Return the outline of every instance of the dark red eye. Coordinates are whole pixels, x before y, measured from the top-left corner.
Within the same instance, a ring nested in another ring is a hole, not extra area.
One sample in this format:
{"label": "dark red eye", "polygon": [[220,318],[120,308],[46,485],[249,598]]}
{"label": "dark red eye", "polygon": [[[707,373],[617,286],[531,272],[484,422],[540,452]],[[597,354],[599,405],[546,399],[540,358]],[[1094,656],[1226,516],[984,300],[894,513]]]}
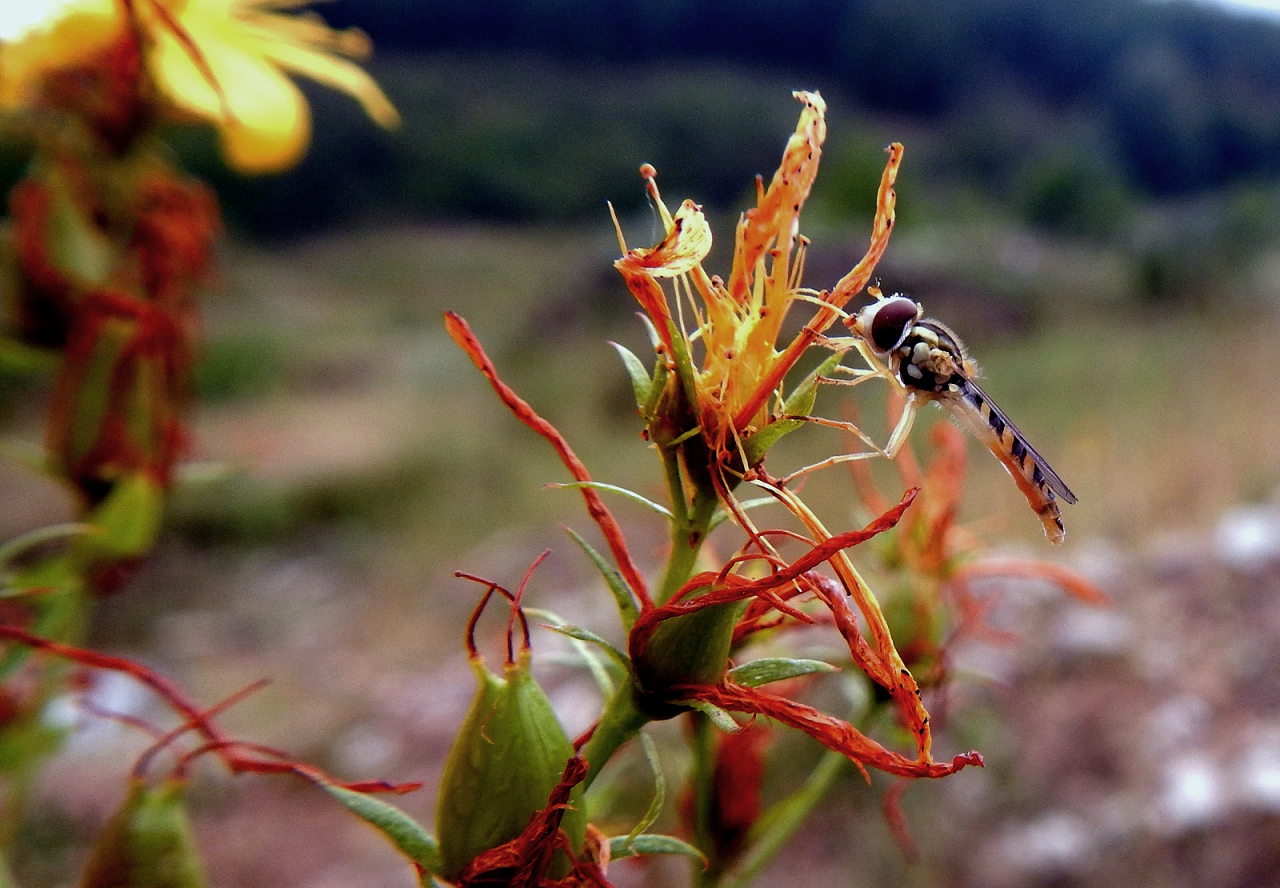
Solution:
{"label": "dark red eye", "polygon": [[889,352],[902,342],[910,328],[919,315],[919,306],[913,301],[903,296],[894,296],[874,306],[868,333],[875,348],[881,352]]}

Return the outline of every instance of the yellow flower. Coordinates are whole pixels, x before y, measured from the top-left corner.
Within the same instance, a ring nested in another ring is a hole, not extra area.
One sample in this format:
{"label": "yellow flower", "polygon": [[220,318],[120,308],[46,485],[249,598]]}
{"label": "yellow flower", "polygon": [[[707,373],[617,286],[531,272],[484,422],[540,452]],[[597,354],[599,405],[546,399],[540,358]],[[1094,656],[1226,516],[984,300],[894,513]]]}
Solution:
{"label": "yellow flower", "polygon": [[36,100],[42,83],[52,72],[84,64],[95,57],[124,34],[123,21],[117,0],[35,0],[20,2],[0,3],[0,108],[11,112],[32,105]]}
{"label": "yellow flower", "polygon": [[[363,32],[332,30],[313,14],[293,15],[278,10],[300,4],[291,0],[190,0],[168,4],[180,29],[165,28],[153,19],[155,40],[148,61],[159,88],[180,109],[218,124],[227,161],[244,173],[278,172],[299,162],[310,140],[310,112],[304,96],[284,72],[299,73],[355,97],[374,121],[387,128],[397,126],[400,116],[370,76],[349,59],[367,56],[370,46]],[[180,38],[182,33],[189,35],[198,55]]]}
{"label": "yellow flower", "polygon": [[370,76],[350,59],[367,57],[370,42],[359,30],[334,31],[313,14],[293,14],[284,10],[301,4],[299,0],[43,0],[43,8],[19,21],[13,13],[0,21],[0,104],[12,110],[31,103],[42,79],[54,71],[88,63],[107,46],[130,35],[130,11],[143,38],[147,67],[162,99],[182,115],[207,120],[218,126],[227,162],[244,173],[279,172],[297,163],[310,143],[310,111],[302,94],[285,72],[300,74],[354,96],[379,125],[393,128],[400,120],[395,109]]}

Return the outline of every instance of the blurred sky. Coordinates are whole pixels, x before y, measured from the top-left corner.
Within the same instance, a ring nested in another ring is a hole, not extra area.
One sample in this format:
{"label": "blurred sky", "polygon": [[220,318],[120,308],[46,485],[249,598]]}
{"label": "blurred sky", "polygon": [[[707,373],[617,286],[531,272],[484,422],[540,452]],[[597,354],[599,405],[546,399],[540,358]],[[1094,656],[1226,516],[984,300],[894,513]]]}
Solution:
{"label": "blurred sky", "polygon": [[1209,1],[1227,8],[1250,11],[1259,11],[1280,17],[1280,0],[1211,0]]}

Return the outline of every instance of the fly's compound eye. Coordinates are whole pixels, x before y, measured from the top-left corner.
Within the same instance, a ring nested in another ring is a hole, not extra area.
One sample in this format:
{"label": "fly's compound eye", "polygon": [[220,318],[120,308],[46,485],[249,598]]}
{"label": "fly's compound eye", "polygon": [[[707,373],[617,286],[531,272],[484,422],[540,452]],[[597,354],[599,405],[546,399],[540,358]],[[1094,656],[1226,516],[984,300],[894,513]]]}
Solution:
{"label": "fly's compound eye", "polygon": [[906,338],[912,326],[920,314],[920,306],[912,300],[902,296],[894,296],[866,308],[862,311],[869,314],[861,324],[864,334],[868,335],[873,346],[881,353],[888,353],[901,344]]}

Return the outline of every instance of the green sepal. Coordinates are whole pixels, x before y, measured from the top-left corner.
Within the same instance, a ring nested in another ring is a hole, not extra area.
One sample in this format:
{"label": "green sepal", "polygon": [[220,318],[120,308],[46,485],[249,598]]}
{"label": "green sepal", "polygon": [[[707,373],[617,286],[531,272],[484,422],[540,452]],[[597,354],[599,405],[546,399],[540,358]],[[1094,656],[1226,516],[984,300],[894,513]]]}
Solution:
{"label": "green sepal", "polygon": [[665,620],[654,631],[641,652],[637,652],[634,665],[636,676],[645,691],[660,698],[668,697],[667,690],[675,686],[716,684],[724,674],[728,661],[734,627],[746,606],[745,602],[734,602],[707,607],[692,613]]}
{"label": "green sepal", "polygon": [[809,416],[815,403],[820,378],[829,376],[844,354],[838,352],[831,355],[809,374],[783,402],[781,413],[783,417],[770,423],[743,440],[743,450],[749,465],[757,465],[769,450],[784,436],[804,425],[803,420],[786,417]]}
{"label": "green sepal", "polygon": [[207,882],[192,836],[183,798],[184,782],[172,778],[155,787],[140,779],[134,779],[124,803],[108,822],[99,838],[80,883],[80,888],[204,888]]}
{"label": "green sepal", "polygon": [[[436,825],[440,852],[440,876],[451,880],[478,855],[518,837],[534,814],[546,808],[551,791],[558,785],[573,748],[545,695],[529,671],[529,653],[524,651],[505,670],[505,677],[490,672],[480,657],[471,659],[480,686],[447,759],[439,795]],[[575,850],[581,848],[585,833],[585,812],[581,787],[575,789],[561,825]]]}
{"label": "green sepal", "polygon": [[338,786],[323,780],[313,778],[317,785],[352,812],[379,830],[409,860],[429,872],[439,872],[441,867],[439,845],[435,838],[401,810],[373,796]]}
{"label": "green sepal", "polygon": [[771,658],[761,658],[730,669],[726,676],[738,684],[748,687],[755,687],[808,674],[838,672],[839,668],[825,662],[811,659]]}

